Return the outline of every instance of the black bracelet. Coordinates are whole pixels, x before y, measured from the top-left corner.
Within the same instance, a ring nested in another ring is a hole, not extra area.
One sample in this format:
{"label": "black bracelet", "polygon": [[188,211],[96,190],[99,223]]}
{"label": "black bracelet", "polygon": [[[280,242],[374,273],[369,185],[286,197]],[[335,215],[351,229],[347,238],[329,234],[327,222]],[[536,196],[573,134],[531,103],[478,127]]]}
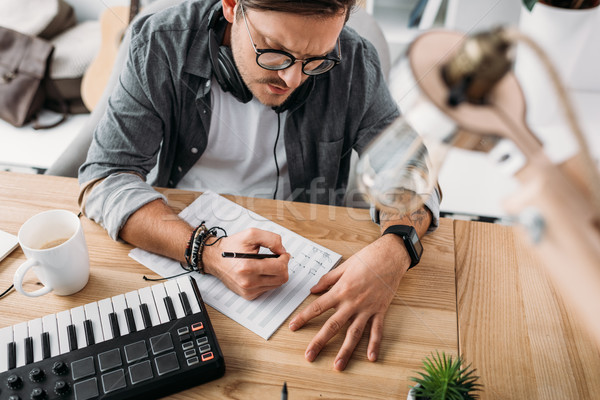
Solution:
{"label": "black bracelet", "polygon": [[[185,255],[187,266],[181,266],[188,271],[196,271],[205,274],[202,256],[205,246],[211,246],[215,244],[224,237],[228,237],[226,231],[220,227],[207,228],[205,225],[205,221],[203,221],[199,226],[195,228],[191,235],[186,248]],[[211,237],[217,237],[212,243],[207,243],[207,240]],[[222,231],[222,236],[218,236],[219,230]]]}

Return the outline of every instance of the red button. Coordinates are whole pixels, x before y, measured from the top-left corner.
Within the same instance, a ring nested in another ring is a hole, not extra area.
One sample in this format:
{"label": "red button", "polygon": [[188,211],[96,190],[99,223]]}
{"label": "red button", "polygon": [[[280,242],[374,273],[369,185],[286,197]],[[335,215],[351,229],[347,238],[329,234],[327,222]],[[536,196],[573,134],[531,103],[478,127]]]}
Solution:
{"label": "red button", "polygon": [[214,356],[212,352],[207,352],[209,353],[203,353],[201,357],[203,362],[206,361],[210,360],[214,358]]}
{"label": "red button", "polygon": [[191,327],[192,331],[196,331],[200,330],[204,328],[204,326],[202,322],[193,323]]}

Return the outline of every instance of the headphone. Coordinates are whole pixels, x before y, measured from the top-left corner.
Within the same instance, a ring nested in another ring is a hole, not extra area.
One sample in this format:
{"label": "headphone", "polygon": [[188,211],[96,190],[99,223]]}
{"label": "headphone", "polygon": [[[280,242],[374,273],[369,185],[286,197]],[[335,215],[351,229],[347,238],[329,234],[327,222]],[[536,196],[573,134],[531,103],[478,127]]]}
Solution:
{"label": "headphone", "polygon": [[[249,102],[253,97],[253,95],[244,82],[235,64],[232,52],[230,47],[220,45],[228,22],[223,15],[222,7],[219,3],[218,7],[211,10],[208,19],[209,49],[209,57],[213,68],[213,72],[220,86],[224,92],[230,92],[237,99],[243,103]],[[293,92],[285,102],[278,106],[272,107],[275,112],[280,113],[303,101],[310,93],[314,85],[314,79],[312,76]]]}

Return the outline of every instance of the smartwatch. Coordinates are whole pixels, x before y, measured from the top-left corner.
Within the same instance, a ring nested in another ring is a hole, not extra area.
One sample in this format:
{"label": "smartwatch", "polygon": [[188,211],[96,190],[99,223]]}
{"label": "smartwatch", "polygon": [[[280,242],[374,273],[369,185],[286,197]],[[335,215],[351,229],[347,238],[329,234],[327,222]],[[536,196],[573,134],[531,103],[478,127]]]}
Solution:
{"label": "smartwatch", "polygon": [[409,269],[413,267],[418,264],[421,258],[423,252],[423,248],[415,229],[411,226],[405,225],[392,225],[385,230],[382,236],[388,234],[393,234],[397,235],[402,238],[405,245],[407,251],[411,259],[411,263]]}

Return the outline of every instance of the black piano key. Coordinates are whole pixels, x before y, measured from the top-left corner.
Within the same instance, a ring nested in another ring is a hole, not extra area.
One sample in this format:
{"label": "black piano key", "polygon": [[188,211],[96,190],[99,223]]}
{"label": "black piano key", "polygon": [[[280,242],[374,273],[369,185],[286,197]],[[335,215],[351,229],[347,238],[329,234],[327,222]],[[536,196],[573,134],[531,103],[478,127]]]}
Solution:
{"label": "black piano key", "polygon": [[43,332],[41,337],[42,351],[42,359],[46,359],[51,357],[50,342],[50,337],[49,332]]}
{"label": "black piano key", "polygon": [[163,300],[165,304],[169,320],[173,321],[177,319],[177,317],[172,300],[169,296],[167,296],[163,298]]}
{"label": "black piano key", "polygon": [[137,331],[134,317],[133,312],[131,308],[127,308],[124,310],[125,314],[126,321],[128,328],[129,332],[132,333]]}
{"label": "black piano key", "polygon": [[87,346],[91,346],[91,345],[95,344],[95,340],[92,321],[88,319],[84,321],[84,329],[86,342]]}
{"label": "black piano key", "polygon": [[192,310],[189,301],[185,292],[180,292],[179,295],[179,297],[183,307],[185,315],[187,316],[192,314]]}
{"label": "black piano key", "polygon": [[71,351],[77,350],[78,348],[76,330],[75,325],[71,324],[67,326],[68,339],[69,349]]}
{"label": "black piano key", "polygon": [[25,359],[25,364],[29,364],[33,363],[33,341],[32,337],[27,337],[24,339]]}
{"label": "black piano key", "polygon": [[120,333],[119,325],[118,320],[116,313],[113,312],[108,314],[111,327],[112,334],[114,338],[117,338],[121,336]]}
{"label": "black piano key", "polygon": [[12,369],[16,368],[16,344],[15,342],[11,342],[7,344],[7,348],[8,368],[9,370]]}
{"label": "black piano key", "polygon": [[152,327],[152,321],[147,304],[145,303],[141,303],[140,306],[140,310],[145,329]]}

